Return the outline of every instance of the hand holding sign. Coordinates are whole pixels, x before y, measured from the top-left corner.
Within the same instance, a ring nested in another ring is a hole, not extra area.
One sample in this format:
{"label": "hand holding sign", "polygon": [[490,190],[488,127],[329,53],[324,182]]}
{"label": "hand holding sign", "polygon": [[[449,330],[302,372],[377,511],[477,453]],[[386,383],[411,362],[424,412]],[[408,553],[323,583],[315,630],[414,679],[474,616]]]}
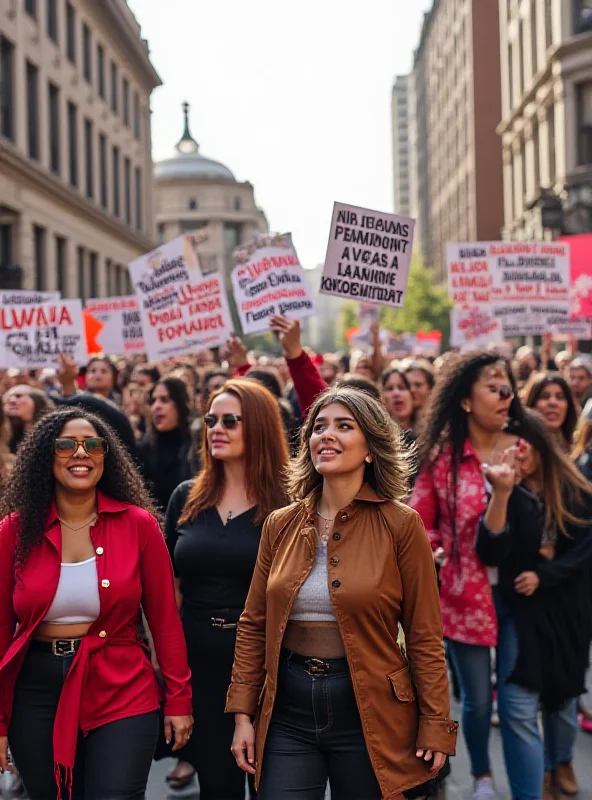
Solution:
{"label": "hand holding sign", "polygon": [[298,320],[288,319],[282,316],[273,316],[270,323],[270,329],[278,334],[278,338],[283,349],[286,359],[294,359],[299,357],[303,351],[301,340],[300,324]]}
{"label": "hand holding sign", "polygon": [[237,370],[248,365],[247,350],[241,339],[238,336],[234,335],[229,338],[227,345],[227,353],[226,357],[229,364],[232,369]]}

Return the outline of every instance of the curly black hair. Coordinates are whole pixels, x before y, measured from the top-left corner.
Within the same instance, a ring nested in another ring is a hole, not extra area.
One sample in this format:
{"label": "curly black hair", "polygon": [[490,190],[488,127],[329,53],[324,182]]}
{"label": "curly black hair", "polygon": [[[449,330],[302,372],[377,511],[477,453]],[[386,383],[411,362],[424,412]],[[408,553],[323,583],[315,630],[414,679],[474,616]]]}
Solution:
{"label": "curly black hair", "polygon": [[18,534],[15,557],[15,568],[24,566],[36,545],[43,539],[46,518],[54,495],[53,461],[54,457],[54,443],[68,421],[79,419],[88,421],[100,436],[107,440],[110,449],[105,457],[104,472],[96,487],[106,495],[116,500],[143,508],[161,521],[157,508],[132,460],[112,428],[99,417],[80,408],[70,407],[55,411],[43,417],[29,433],[20,447],[0,502],[0,520],[11,514],[18,514]]}

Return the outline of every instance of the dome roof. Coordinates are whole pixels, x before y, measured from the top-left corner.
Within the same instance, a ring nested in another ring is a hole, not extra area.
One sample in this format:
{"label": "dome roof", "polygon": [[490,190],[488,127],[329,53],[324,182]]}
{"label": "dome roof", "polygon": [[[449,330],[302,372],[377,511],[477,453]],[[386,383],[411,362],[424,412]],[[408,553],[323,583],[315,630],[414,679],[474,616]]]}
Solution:
{"label": "dome roof", "polygon": [[154,176],[156,180],[193,179],[219,179],[236,182],[234,175],[226,166],[212,159],[202,156],[199,152],[199,146],[197,142],[191,135],[189,129],[189,104],[184,102],[183,107],[185,119],[185,129],[181,139],[176,146],[176,154],[171,158],[156,162],[154,166]]}

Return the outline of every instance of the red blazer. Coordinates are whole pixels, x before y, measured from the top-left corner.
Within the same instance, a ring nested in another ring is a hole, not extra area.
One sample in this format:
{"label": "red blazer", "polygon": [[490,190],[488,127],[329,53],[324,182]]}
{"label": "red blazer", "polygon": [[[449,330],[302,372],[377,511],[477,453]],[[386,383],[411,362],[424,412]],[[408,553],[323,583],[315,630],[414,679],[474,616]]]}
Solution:
{"label": "red blazer", "polygon": [[[82,641],[67,675],[61,695],[54,727],[54,759],[57,770],[71,780],[79,728],[86,734],[93,729],[120,719],[155,711],[160,703],[158,684],[146,648],[138,639],[138,611],[143,609],[152,634],[165,688],[165,715],[187,715],[192,713],[190,678],[185,641],[175,599],[173,572],[163,534],[156,520],[143,509],[114,500],[98,492],[98,518],[90,533],[96,554],[101,614]],[[14,559],[18,523],[13,515],[0,521],[0,735],[8,735],[15,682],[34,632],[48,611],[57,589],[61,560],[61,530],[54,502],[47,517],[43,539],[35,548],[19,576],[15,580]]]}

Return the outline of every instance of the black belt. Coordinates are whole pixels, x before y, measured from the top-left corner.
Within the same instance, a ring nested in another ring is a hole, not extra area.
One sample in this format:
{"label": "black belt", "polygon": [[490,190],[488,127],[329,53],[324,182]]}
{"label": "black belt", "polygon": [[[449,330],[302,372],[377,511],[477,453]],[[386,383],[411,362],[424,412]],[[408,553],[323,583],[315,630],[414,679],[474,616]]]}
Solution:
{"label": "black belt", "polygon": [[49,653],[55,656],[64,657],[75,655],[81,643],[82,639],[70,639],[46,641],[33,639],[30,644],[30,651]]}
{"label": "black belt", "polygon": [[283,663],[289,662],[301,666],[307,671],[309,675],[316,677],[337,674],[341,674],[349,672],[347,658],[321,659],[313,657],[304,656],[283,648],[282,651],[282,659]]}
{"label": "black belt", "polygon": [[236,629],[242,611],[237,609],[222,609],[212,610],[196,609],[186,605],[183,609],[183,616],[190,620],[207,623],[213,627],[225,629]]}

